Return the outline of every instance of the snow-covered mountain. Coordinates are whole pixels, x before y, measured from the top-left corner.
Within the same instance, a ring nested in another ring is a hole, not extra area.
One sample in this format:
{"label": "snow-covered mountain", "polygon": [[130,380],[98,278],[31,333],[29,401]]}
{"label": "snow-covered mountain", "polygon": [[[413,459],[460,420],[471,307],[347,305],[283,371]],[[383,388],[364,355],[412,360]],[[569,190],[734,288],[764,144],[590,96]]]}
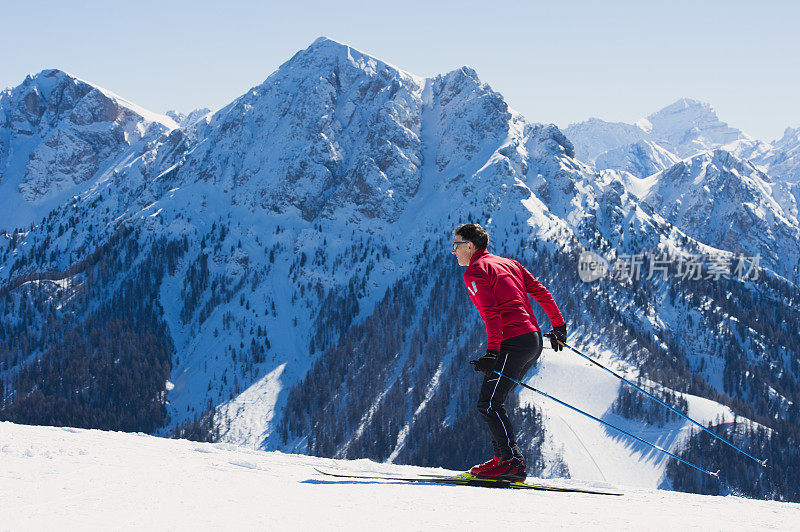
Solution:
{"label": "snow-covered mountain", "polygon": [[766,175],[749,162],[740,160],[726,150],[719,149],[701,153],[678,163],[649,178],[640,181],[632,187],[640,198],[668,221],[700,242],[713,243],[714,247],[734,253],[760,257],[775,271],[791,279],[798,279],[800,269],[800,226],[796,217],[797,207],[785,210],[775,198],[778,186]]}
{"label": "snow-covered mountain", "polygon": [[[118,157],[90,175],[25,230],[9,230],[0,249],[0,374],[3,380],[2,418],[27,423],[71,424],[206,438],[263,449],[458,468],[486,458],[473,406],[479,381],[466,362],[482,349],[483,331],[449,252],[453,227],[466,220],[485,224],[492,236],[491,251],[521,259],[551,290],[568,319],[571,340],[620,371],[666,385],[665,391],[698,398],[704,423],[738,414],[730,436],[768,450],[773,440],[757,440],[760,427],[793,422],[799,393],[795,388],[798,314],[791,239],[797,222],[777,198],[771,180],[750,164],[722,151],[687,162],[673,158],[639,126],[612,128],[625,146],[637,142],[646,164],[672,166],[643,180],[622,169],[599,170],[575,158],[594,149],[591,141],[573,144],[554,126],[528,122],[468,66],[431,78],[421,78],[343,44],[322,37],[287,61],[265,80],[217,112],[175,125],[158,121],[152,135],[121,147]],[[517,425],[534,474],[626,480],[634,476],[647,485],[701,489],[666,472],[667,463],[603,430],[589,426],[520,393]],[[766,255],[758,284],[729,277],[702,284],[690,279],[607,279],[583,284],[578,274],[578,257],[587,249],[600,253],[613,264],[632,254],[760,251]],[[678,452],[695,439],[680,422],[645,427],[641,407],[615,407],[619,384],[587,373],[581,387],[564,387],[565,375],[580,371],[549,352],[529,378],[594,414],[625,423]],[[651,115],[650,127],[681,146],[704,145],[734,135],[687,102],[688,110]],[[679,142],[675,115],[694,118],[699,125]],[[10,183],[44,178],[8,164]],[[770,319],[751,311],[754,305],[770,309]],[[629,162],[629,169],[644,168],[642,160]],[[775,493],[767,482],[758,495]]]}
{"label": "snow-covered mountain", "polygon": [[675,154],[682,158],[687,157],[695,153],[731,143],[741,139],[750,138],[739,130],[729,126],[718,118],[715,111],[709,104],[685,98],[683,98],[638,122],[637,125]]}
{"label": "snow-covered mountain", "polygon": [[775,154],[763,154],[758,161],[767,166],[770,172],[777,177],[789,182],[794,183],[800,182],[800,128],[787,128],[784,133],[783,137],[773,143],[775,150]]}
{"label": "snow-covered mountain", "polygon": [[91,183],[112,167],[129,158],[135,157],[152,148],[152,144],[178,125],[171,118],[145,110],[104,89],[81,80],[54,68],[29,76],[18,87],[0,92],[0,204],[0,228],[9,230],[35,222],[74,195],[85,191]]}
{"label": "snow-covered mountain", "polygon": [[598,170],[609,169],[625,171],[639,178],[644,178],[672,166],[680,160],[677,156],[663,148],[655,142],[645,140],[641,140],[633,143],[610,149],[598,155],[594,161],[594,165]]}
{"label": "snow-covered mountain", "polygon": [[206,117],[210,114],[212,114],[211,110],[207,108],[199,108],[190,112],[188,115],[174,110],[170,110],[165,113],[168,117],[172,118],[181,128],[187,128],[192,126],[200,120]]}
{"label": "snow-covered mountain", "polygon": [[618,122],[612,123],[596,118],[591,118],[586,121],[569,125],[564,131],[575,148],[575,156],[582,161],[589,162],[593,161],[601,154],[611,150],[647,139],[647,131],[637,124],[629,124]]}
{"label": "snow-covered mountain", "polygon": [[[714,110],[709,104],[686,98],[682,98],[672,104],[632,124],[611,123],[595,118],[567,126],[565,134],[576,147],[576,156],[582,161],[598,164],[598,168],[610,168],[630,171],[639,177],[647,177],[639,173],[655,164],[660,166],[656,171],[662,170],[676,160],[691,156],[699,152],[716,148],[740,141],[755,141],[751,137],[721,121]],[[629,160],[620,164],[620,158]]]}
{"label": "snow-covered mountain", "polygon": [[755,139],[721,121],[709,104],[684,98],[632,124],[608,123],[595,118],[567,127],[564,133],[580,148],[575,151],[579,158],[606,172],[606,178],[644,202],[667,221],[704,244],[735,253],[759,255],[769,262],[770,267],[791,279],[797,279],[797,241],[800,230],[798,211],[798,187],[793,180],[793,156],[797,144],[794,130],[788,128],[782,140],[771,144]]}
{"label": "snow-covered mountain", "polygon": [[357,211],[368,218],[394,219],[419,187],[422,158],[420,137],[423,81],[375,59],[323,38],[297,54],[264,82],[215,115],[203,141],[176,173],[175,182],[182,184],[200,180],[231,191],[233,202],[279,213],[290,207],[298,209],[303,219],[309,221],[345,208]]}

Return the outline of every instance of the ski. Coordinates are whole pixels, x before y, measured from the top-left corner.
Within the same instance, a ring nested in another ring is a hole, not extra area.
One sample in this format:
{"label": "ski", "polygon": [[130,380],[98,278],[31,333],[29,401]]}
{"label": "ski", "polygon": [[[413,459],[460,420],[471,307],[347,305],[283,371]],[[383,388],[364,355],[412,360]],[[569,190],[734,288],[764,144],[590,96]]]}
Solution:
{"label": "ski", "polygon": [[386,475],[366,475],[338,473],[322,470],[315,467],[316,471],[321,474],[334,477],[370,480],[381,480],[406,482],[485,487],[516,489],[527,489],[543,491],[583,493],[588,494],[622,496],[622,493],[591,490],[587,489],[558,487],[522,482],[515,482],[504,480],[499,480],[477,477],[468,473],[453,476],[435,475],[422,475],[415,477],[397,477]]}
{"label": "ski", "polygon": [[466,472],[455,477],[451,477],[431,475],[421,475],[421,477],[431,479],[442,479],[459,478],[467,485],[473,486],[506,488],[517,489],[531,489],[543,491],[572,492],[605,495],[623,496],[619,493],[600,491],[578,488],[571,488],[551,486],[524,482],[516,482],[479,477]]}

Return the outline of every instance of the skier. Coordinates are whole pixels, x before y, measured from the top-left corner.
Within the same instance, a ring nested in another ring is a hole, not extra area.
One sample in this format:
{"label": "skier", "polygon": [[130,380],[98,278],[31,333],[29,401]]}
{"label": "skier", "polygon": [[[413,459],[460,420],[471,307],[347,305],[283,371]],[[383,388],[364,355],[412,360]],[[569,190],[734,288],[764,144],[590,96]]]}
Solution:
{"label": "skier", "polygon": [[453,231],[454,239],[452,251],[460,266],[467,266],[463,278],[471,299],[486,325],[487,347],[484,356],[470,362],[476,371],[485,373],[477,406],[478,411],[488,425],[494,450],[494,458],[471,468],[470,473],[477,476],[521,482],[526,476],[524,461],[504,407],[504,400],[517,384],[492,372],[496,370],[520,381],[538,359],[542,350],[542,335],[529,300],[532,295],[545,311],[553,327],[549,334],[552,348],[557,351],[564,348],[558,341],[565,342],[567,335],[565,322],[551,294],[530,272],[517,261],[487,253],[489,235],[479,224],[462,224]]}

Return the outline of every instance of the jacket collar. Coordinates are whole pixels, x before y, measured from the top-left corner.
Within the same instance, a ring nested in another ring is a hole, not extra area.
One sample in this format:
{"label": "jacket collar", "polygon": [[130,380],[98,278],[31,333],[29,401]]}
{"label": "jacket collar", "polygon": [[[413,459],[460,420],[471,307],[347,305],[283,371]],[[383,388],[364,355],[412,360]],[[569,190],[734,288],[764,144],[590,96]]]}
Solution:
{"label": "jacket collar", "polygon": [[472,265],[475,261],[484,256],[488,255],[488,251],[484,248],[475,252],[470,259],[469,265]]}

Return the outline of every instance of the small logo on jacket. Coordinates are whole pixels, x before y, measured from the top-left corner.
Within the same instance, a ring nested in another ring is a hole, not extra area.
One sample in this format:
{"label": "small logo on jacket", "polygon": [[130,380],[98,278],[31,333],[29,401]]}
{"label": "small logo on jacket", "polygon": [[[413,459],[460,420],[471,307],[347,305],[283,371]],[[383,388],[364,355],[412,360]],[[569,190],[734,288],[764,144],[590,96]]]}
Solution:
{"label": "small logo on jacket", "polygon": [[476,296],[478,290],[475,281],[472,281],[472,287],[468,286],[467,287],[468,290],[472,296]]}

